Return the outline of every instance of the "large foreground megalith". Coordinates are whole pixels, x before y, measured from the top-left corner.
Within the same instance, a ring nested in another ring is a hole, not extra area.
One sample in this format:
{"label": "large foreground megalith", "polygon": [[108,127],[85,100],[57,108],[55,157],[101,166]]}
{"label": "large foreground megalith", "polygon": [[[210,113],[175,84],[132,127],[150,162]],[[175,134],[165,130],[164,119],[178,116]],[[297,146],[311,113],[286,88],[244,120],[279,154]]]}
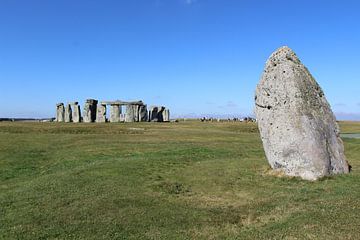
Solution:
{"label": "large foreground megalith", "polygon": [[343,143],[339,136],[339,127],[321,88],[304,65],[300,61],[294,52],[289,47],[282,47],[273,53],[267,61],[263,75],[256,89],[255,102],[255,111],[262,141],[267,159],[272,168],[280,171],[290,176],[298,176],[307,180],[315,180],[325,176],[349,172],[349,166],[345,157]]}

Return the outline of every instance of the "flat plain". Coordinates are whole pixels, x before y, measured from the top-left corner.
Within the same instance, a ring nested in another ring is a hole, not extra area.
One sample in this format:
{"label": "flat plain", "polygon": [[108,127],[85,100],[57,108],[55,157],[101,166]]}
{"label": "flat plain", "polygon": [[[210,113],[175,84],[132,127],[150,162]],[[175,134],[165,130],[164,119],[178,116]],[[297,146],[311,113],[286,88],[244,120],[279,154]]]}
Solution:
{"label": "flat plain", "polygon": [[[205,123],[194,121],[172,123],[90,124],[40,123],[0,123],[0,239],[359,239],[360,232],[360,139],[344,138],[347,159],[352,166],[351,174],[328,177],[316,182],[308,182],[295,178],[281,178],[270,174],[256,124],[235,122]],[[342,133],[360,133],[360,122],[340,122]]]}

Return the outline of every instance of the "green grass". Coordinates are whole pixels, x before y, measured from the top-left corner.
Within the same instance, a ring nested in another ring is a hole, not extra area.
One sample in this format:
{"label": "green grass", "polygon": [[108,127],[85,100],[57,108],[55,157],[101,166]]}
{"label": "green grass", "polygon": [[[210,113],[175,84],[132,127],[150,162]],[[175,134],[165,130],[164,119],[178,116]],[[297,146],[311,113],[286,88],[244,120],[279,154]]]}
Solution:
{"label": "green grass", "polygon": [[[265,174],[269,168],[263,152],[256,125],[251,123],[204,123],[192,121],[166,124],[147,123],[121,124],[67,124],[45,123],[0,123],[0,239],[358,239],[360,235],[360,139],[344,139],[347,157],[353,168],[351,174],[326,178],[316,182],[308,182],[293,178],[279,178]],[[346,132],[360,132],[360,123],[341,122],[341,128]]]}

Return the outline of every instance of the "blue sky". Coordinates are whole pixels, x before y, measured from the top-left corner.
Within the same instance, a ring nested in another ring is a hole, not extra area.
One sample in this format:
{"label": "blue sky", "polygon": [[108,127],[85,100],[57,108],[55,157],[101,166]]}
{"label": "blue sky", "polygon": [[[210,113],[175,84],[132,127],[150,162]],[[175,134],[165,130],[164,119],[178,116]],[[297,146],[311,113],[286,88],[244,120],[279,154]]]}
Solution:
{"label": "blue sky", "polygon": [[55,115],[55,103],[78,100],[82,106],[86,98],[95,98],[101,100],[132,100],[141,99],[150,105],[164,105],[169,107],[173,116],[210,115],[252,115],[254,90],[261,76],[265,61],[274,50],[283,45],[287,45],[293,49],[321,85],[339,119],[360,119],[360,25],[360,1],[304,0],[300,1],[268,0],[95,0],[0,0],[0,117],[51,117]]}

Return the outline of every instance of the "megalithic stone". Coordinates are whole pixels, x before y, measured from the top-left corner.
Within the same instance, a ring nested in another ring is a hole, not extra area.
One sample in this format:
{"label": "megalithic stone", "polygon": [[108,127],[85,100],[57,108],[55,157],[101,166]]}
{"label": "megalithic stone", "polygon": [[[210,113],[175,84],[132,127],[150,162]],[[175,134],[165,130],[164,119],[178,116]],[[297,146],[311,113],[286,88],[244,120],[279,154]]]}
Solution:
{"label": "megalithic stone", "polygon": [[96,113],[97,105],[98,101],[93,99],[87,99],[84,106],[83,117],[83,122],[87,123],[94,122],[95,122],[96,118]]}
{"label": "megalithic stone", "polygon": [[112,104],[111,106],[110,104],[110,122],[120,122],[120,118],[121,110],[120,105],[116,104]]}
{"label": "megalithic stone", "polygon": [[157,119],[158,117],[158,122],[163,122],[164,120],[163,115],[164,117],[163,113],[164,115],[165,107],[161,106],[159,107],[158,108],[158,114]]}
{"label": "megalithic stone", "polygon": [[135,122],[138,114],[135,110],[137,108],[133,107],[136,105],[132,105],[128,104],[130,105],[126,105],[126,111],[125,118],[125,122]]}
{"label": "megalithic stone", "polygon": [[72,112],[72,121],[75,123],[79,123],[81,120],[81,116],[80,105],[79,107],[78,102],[72,102],[74,103],[69,103],[71,104]]}
{"label": "megalithic stone", "polygon": [[297,176],[307,180],[315,180],[325,176],[349,172],[349,166],[344,154],[344,148],[337,122],[321,88],[305,66],[301,62],[294,52],[289,47],[282,47],[273,53],[267,61],[263,75],[256,89],[255,102],[255,111],[262,141],[267,159],[272,168],[291,176]]}
{"label": "megalithic stone", "polygon": [[72,122],[72,112],[71,105],[69,104],[67,104],[65,108],[65,122],[68,122],[66,123]]}
{"label": "megalithic stone", "polygon": [[153,122],[157,122],[158,120],[158,107],[156,106],[152,106],[150,107],[149,116],[149,121]]}
{"label": "megalithic stone", "polygon": [[148,116],[147,105],[143,105],[139,106],[139,120],[140,122],[144,122],[148,121]]}
{"label": "megalithic stone", "polygon": [[106,121],[106,105],[102,104],[98,104],[97,108],[96,121],[98,123],[105,123]]}
{"label": "megalithic stone", "polygon": [[59,122],[64,122],[65,112],[64,104],[62,103],[58,103],[56,106],[56,121]]}
{"label": "megalithic stone", "polygon": [[170,113],[169,109],[166,109],[164,110],[162,116],[163,114],[163,121],[165,122],[169,122],[170,120]]}

